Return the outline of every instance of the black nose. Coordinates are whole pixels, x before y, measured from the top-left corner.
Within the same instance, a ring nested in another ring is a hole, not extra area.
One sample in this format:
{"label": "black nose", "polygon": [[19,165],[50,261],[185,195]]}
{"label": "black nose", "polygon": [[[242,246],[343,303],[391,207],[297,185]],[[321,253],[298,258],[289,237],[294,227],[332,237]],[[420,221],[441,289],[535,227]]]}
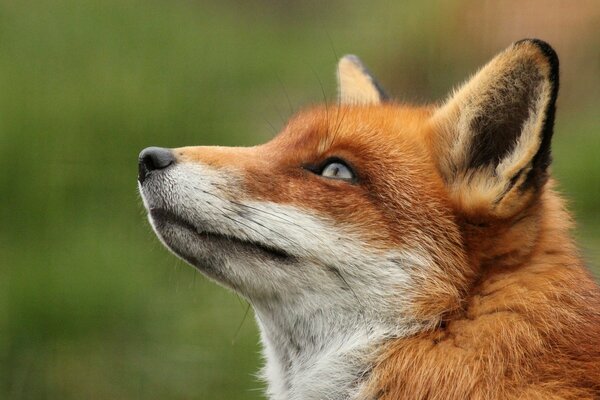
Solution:
{"label": "black nose", "polygon": [[166,148],[154,147],[148,147],[141,151],[138,161],[139,170],[138,179],[141,184],[153,170],[157,170],[164,169],[175,162],[176,160],[171,150]]}

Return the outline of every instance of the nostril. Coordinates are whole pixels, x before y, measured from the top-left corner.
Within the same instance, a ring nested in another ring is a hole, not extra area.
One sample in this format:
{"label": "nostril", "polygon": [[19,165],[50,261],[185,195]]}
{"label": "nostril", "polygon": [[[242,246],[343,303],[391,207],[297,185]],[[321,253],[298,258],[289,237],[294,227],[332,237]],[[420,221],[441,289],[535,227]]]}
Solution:
{"label": "nostril", "polygon": [[165,168],[171,164],[175,161],[174,157],[172,153],[169,149],[156,147],[150,147],[143,150],[140,154],[140,162],[144,163],[146,167],[150,170],[161,169]]}
{"label": "nostril", "polygon": [[139,154],[138,163],[139,169],[138,180],[142,183],[151,171],[163,169],[174,163],[176,161],[175,157],[170,149],[157,147],[148,147]]}

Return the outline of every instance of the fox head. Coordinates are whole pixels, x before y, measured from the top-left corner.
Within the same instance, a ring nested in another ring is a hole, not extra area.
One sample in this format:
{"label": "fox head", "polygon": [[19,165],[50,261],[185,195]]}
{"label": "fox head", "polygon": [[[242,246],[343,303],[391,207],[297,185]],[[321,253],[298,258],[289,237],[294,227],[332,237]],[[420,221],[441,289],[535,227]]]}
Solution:
{"label": "fox head", "polygon": [[501,52],[441,104],[417,108],[391,101],[356,56],[344,56],[338,64],[339,102],[310,108],[294,116],[280,134],[266,144],[245,148],[213,147],[147,148],[139,156],[139,188],[153,228],[165,246],[212,279],[244,296],[255,308],[272,374],[314,353],[343,352],[365,338],[401,337],[436,328],[460,309],[479,272],[491,258],[500,263],[526,256],[535,242],[536,218],[527,218],[539,200],[547,180],[558,80],[558,60],[552,48],[539,40],[523,40]]}

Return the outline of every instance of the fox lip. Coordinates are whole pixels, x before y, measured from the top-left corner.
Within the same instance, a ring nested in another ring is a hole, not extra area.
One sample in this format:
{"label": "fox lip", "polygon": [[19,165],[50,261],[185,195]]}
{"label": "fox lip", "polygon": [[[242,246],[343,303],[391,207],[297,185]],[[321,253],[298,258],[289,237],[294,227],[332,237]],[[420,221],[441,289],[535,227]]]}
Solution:
{"label": "fox lip", "polygon": [[219,242],[224,244],[229,243],[233,245],[237,245],[244,248],[257,250],[271,258],[276,260],[290,262],[296,260],[296,257],[284,250],[256,241],[244,239],[230,235],[220,233],[203,229],[194,224],[171,211],[161,208],[152,208],[148,211],[152,219],[161,222],[168,222],[174,224],[194,233],[201,241],[212,241]]}

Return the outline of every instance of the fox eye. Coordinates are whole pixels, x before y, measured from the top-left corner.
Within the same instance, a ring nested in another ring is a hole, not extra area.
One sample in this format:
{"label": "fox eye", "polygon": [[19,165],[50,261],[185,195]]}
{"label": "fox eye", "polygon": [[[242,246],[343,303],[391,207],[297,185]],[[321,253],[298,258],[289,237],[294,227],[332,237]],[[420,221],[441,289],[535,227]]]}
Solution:
{"label": "fox eye", "polygon": [[339,160],[335,160],[328,163],[322,168],[320,175],[327,178],[344,180],[351,181],[355,180],[355,176],[352,170],[345,164]]}

